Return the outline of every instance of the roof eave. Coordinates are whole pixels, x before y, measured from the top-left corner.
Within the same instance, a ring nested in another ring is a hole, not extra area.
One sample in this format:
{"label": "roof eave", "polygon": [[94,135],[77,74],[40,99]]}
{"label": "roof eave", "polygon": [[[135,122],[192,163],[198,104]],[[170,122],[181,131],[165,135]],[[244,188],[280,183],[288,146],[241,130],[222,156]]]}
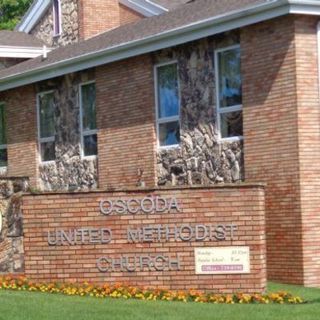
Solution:
{"label": "roof eave", "polygon": [[154,3],[150,1],[136,0],[119,0],[119,3],[137,12],[146,17],[150,17],[152,16],[159,15],[168,11],[168,9]]}
{"label": "roof eave", "polygon": [[23,17],[19,24],[16,26],[15,30],[18,31],[28,33],[32,30],[33,26],[34,27],[44,14],[48,8],[51,2],[51,0],[40,0],[42,1],[37,0],[39,1],[34,2],[30,8]]}
{"label": "roof eave", "polygon": [[68,73],[75,72],[124,59],[181,44],[216,34],[228,31],[288,14],[292,13],[296,14],[310,12],[314,15],[320,15],[320,2],[313,0],[304,1],[290,0],[275,0],[265,4],[252,7],[242,10],[208,19],[195,23],[151,36],[147,38],[126,43],[110,48],[61,61],[36,69],[31,70],[21,74],[15,74],[11,76],[0,79],[0,91],[2,91],[63,75]]}
{"label": "roof eave", "polygon": [[[14,46],[1,46],[0,44],[0,58],[11,58],[26,59],[35,58],[43,54],[45,48],[41,47],[34,47]],[[46,52],[48,53],[54,49],[45,47]]]}

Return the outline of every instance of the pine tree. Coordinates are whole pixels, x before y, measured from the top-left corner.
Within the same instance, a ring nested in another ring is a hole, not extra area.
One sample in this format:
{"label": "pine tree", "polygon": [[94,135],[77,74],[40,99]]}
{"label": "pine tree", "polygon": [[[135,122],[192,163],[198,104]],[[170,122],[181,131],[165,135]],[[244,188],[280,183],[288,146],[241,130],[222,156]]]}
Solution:
{"label": "pine tree", "polygon": [[10,30],[14,29],[15,25],[17,24],[32,2],[32,0],[0,0],[0,30],[6,29]]}

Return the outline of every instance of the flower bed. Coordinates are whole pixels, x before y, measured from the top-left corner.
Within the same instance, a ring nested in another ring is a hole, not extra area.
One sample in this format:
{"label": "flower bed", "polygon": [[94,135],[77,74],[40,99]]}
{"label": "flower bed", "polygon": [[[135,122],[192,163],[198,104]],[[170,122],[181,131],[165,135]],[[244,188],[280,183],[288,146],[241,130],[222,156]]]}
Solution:
{"label": "flower bed", "polygon": [[23,291],[28,291],[70,295],[81,296],[87,296],[101,298],[111,298],[134,299],[160,301],[172,301],[191,302],[221,304],[300,304],[305,302],[301,297],[295,296],[285,291],[276,293],[272,293],[263,295],[259,294],[252,294],[252,295],[240,293],[236,294],[225,294],[205,293],[197,290],[179,291],[173,291],[154,289],[144,289],[121,284],[111,285],[107,284],[100,286],[87,283],[79,284],[71,283],[67,284],[53,283],[34,283],[23,277],[14,278],[10,277],[0,277],[0,289]]}

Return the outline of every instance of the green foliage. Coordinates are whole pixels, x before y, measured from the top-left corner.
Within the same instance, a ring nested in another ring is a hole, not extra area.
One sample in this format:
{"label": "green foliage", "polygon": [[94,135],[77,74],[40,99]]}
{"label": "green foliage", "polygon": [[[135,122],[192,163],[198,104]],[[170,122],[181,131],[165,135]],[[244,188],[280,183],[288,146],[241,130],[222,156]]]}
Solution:
{"label": "green foliage", "polygon": [[320,289],[308,289],[301,287],[271,284],[269,290],[274,291],[285,290],[301,296],[307,299],[310,303],[301,305],[259,305],[255,304],[243,305],[228,305],[172,302],[129,300],[86,298],[75,296],[51,295],[44,293],[39,293],[19,291],[8,291],[0,290],[0,320],[59,320],[63,319],[72,320],[159,320],[275,320],[313,320],[320,319]]}
{"label": "green foliage", "polygon": [[15,25],[17,24],[28,8],[31,4],[33,0],[0,0],[0,30],[4,30],[5,29],[10,30],[14,29]]}

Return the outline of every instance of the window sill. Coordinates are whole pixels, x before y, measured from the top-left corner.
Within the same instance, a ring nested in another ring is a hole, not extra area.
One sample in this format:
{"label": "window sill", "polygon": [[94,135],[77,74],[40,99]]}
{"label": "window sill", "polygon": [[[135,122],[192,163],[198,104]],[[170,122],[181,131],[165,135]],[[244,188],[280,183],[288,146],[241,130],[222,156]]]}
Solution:
{"label": "window sill", "polygon": [[174,149],[180,149],[181,147],[181,145],[179,144],[175,144],[177,145],[163,146],[158,146],[158,151],[162,151]]}
{"label": "window sill", "polygon": [[82,155],[81,160],[97,160],[98,159],[98,155],[92,155],[90,156],[83,156]]}
{"label": "window sill", "polygon": [[226,142],[235,142],[244,140],[244,137],[242,136],[234,136],[236,137],[220,138],[219,142],[220,141],[221,143]]}
{"label": "window sill", "polygon": [[57,162],[55,160],[52,160],[48,161],[42,161],[41,160],[40,165],[47,165],[54,164]]}
{"label": "window sill", "polygon": [[7,174],[7,166],[4,166],[0,167],[0,175],[4,175]]}

